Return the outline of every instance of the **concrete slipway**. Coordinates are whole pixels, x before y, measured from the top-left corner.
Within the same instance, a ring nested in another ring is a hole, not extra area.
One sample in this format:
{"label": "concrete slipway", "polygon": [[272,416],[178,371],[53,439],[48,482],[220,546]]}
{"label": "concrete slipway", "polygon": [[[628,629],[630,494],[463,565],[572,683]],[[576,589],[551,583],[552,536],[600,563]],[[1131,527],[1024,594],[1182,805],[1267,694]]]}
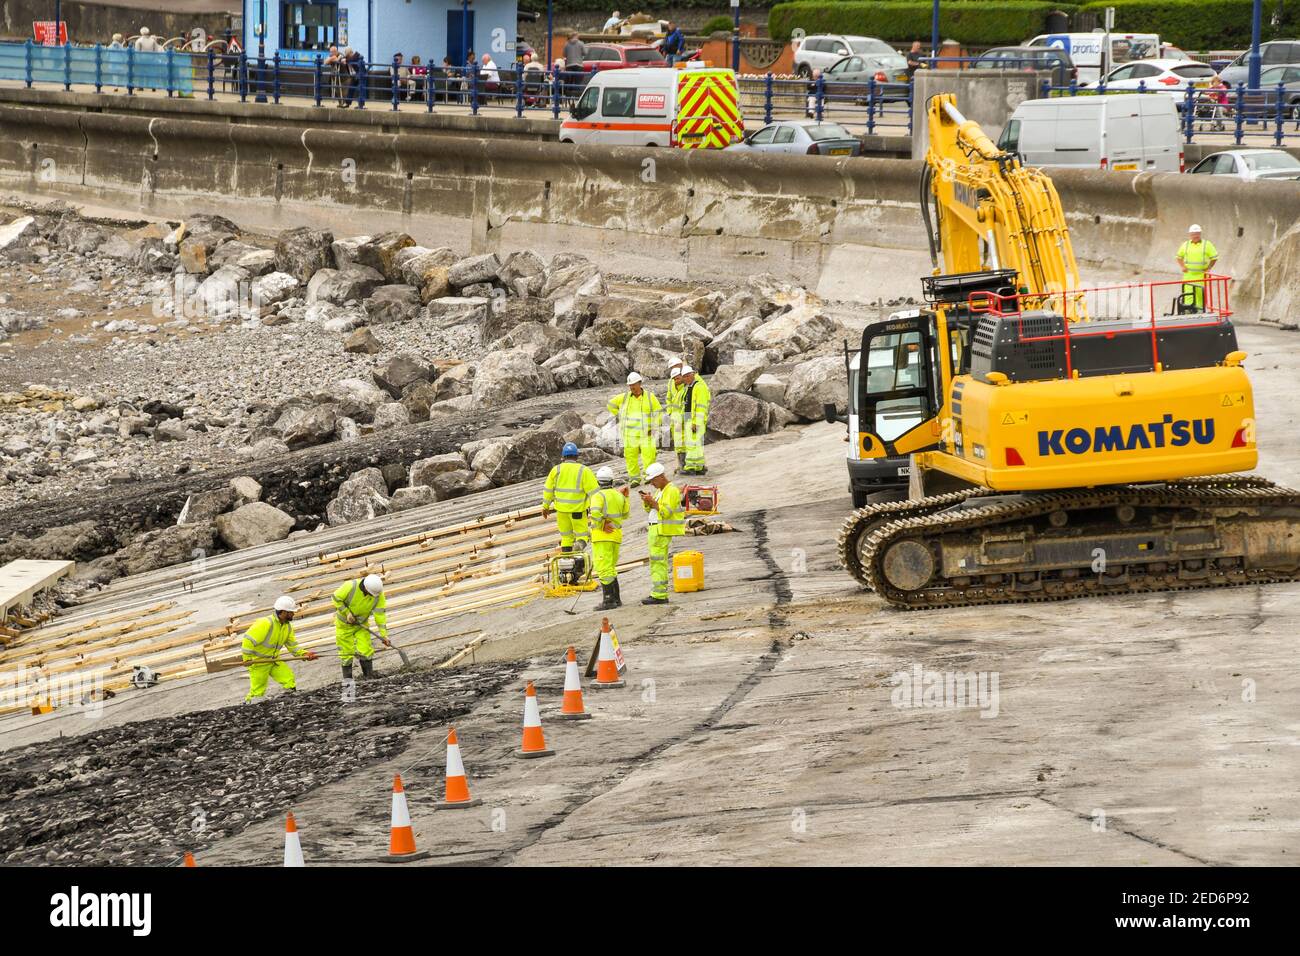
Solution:
{"label": "concrete slipway", "polygon": [[[906,614],[886,610],[836,566],[834,539],[847,508],[841,428],[824,424],[711,446],[711,477],[723,486],[725,513],[738,532],[685,540],[706,553],[707,591],[676,597],[668,610],[630,605],[612,615],[630,665],[626,689],[586,694],[595,719],[575,724],[557,721],[564,646],[590,647],[600,620],[587,597],[572,618],[558,599],[471,615],[403,635],[407,641],[477,627],[490,638],[477,660],[521,660],[519,673],[473,703],[456,722],[478,809],[439,814],[444,726],[416,729],[405,751],[354,770],[222,840],[193,842],[201,865],[276,864],[281,856],[283,810],[295,811],[309,863],[348,865],[384,857],[392,774],[403,772],[422,858],[407,864],[852,864],[1283,864],[1300,852],[1300,682],[1294,667],[1300,588],[1283,586]],[[1300,480],[1292,334],[1252,325],[1238,330],[1255,382],[1264,476],[1292,485]],[[3,724],[5,748],[125,722],[229,705],[243,696],[243,677],[237,672],[118,696],[97,722],[71,712]],[[217,559],[190,600],[215,615],[272,598],[291,555],[323,546],[310,540]],[[893,675],[919,664],[926,670],[995,673],[998,709],[895,707]],[[557,756],[531,761],[516,760],[525,678],[537,680],[547,738]],[[338,682],[333,662],[295,665],[306,690]],[[643,568],[625,578],[624,594],[639,600],[648,582]],[[480,514],[533,489],[516,486],[481,502]],[[636,521],[625,554],[643,555],[642,523]],[[447,645],[417,648],[417,660],[447,655]],[[385,693],[383,679],[361,687],[361,698]],[[383,528],[350,528],[353,535],[384,537]]]}

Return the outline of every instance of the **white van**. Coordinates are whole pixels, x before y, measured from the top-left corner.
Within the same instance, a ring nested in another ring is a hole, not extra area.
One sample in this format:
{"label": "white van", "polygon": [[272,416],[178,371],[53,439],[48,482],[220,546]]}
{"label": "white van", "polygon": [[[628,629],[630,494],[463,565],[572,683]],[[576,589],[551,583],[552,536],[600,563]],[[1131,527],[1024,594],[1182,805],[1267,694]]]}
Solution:
{"label": "white van", "polygon": [[1177,108],[1172,98],[1162,93],[1085,95],[1026,100],[1018,106],[1004,128],[998,142],[1001,148],[1018,154],[1026,166],[1083,168],[1137,172],[1163,171],[1182,172],[1184,163]]}
{"label": "white van", "polygon": [[744,129],[735,74],[729,69],[697,67],[680,69],[638,68],[603,70],[594,74],[559,131],[561,143],[649,146],[722,149],[743,139]]}
{"label": "white van", "polygon": [[1081,84],[1096,85],[1103,74],[1117,66],[1135,60],[1159,58],[1162,52],[1159,35],[1110,32],[1110,51],[1103,64],[1106,34],[1100,30],[1089,33],[1046,34],[1034,37],[1025,45],[1060,49],[1069,54],[1078,72],[1077,81]]}

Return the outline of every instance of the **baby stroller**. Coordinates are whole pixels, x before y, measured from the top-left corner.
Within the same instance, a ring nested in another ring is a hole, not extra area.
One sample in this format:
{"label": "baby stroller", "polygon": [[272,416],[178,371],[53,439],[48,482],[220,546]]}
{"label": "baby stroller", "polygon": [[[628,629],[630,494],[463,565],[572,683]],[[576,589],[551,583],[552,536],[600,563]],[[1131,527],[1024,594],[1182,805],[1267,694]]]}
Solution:
{"label": "baby stroller", "polygon": [[1204,133],[1207,129],[1217,132],[1225,131],[1228,119],[1231,114],[1229,103],[1229,90],[1225,87],[1215,87],[1197,93],[1194,114],[1196,120],[1199,124],[1199,130]]}

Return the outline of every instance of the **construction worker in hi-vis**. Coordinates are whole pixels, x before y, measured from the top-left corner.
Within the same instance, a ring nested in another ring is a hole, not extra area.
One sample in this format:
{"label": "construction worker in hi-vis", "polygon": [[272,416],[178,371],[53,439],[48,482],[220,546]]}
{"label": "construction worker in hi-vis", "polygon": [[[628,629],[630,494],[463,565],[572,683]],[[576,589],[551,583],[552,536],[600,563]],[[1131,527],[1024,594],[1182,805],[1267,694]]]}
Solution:
{"label": "construction worker in hi-vis", "polygon": [[[368,574],[364,578],[344,583],[334,592],[333,603],[335,610],[335,635],[344,680],[353,679],[353,658],[360,660],[363,677],[377,676],[373,666],[374,649],[371,637],[377,636],[387,646],[392,646],[388,638],[386,604],[383,579],[377,574]],[[369,630],[368,621],[373,618],[377,629],[377,634]]]}
{"label": "construction worker in hi-vis", "polygon": [[615,490],[613,469],[604,465],[595,474],[601,488],[590,497],[589,515],[593,552],[594,572],[600,583],[602,591],[600,610],[610,610],[621,606],[617,567],[622,538],[622,526],[630,514],[627,486]]}
{"label": "construction worker in hi-vis", "polygon": [[1205,296],[1205,277],[1211,272],[1219,254],[1211,241],[1202,238],[1202,227],[1198,224],[1192,224],[1188,231],[1188,238],[1180,245],[1176,255],[1177,262],[1183,271],[1182,302],[1185,309],[1204,310]]}
{"label": "construction worker in hi-vis", "polygon": [[682,386],[683,432],[685,451],[684,466],[680,470],[681,474],[702,475],[707,473],[704,454],[704,441],[707,428],[711,394],[707,384],[689,365],[683,365],[677,379]]}
{"label": "construction worker in hi-vis", "polygon": [[648,545],[650,562],[651,594],[641,602],[648,605],[668,603],[669,555],[672,539],[685,533],[685,512],[680,489],[666,478],[664,466],[654,462],[646,471],[647,479],[654,491],[640,491],[642,501],[648,513]]}
{"label": "construction worker in hi-vis", "polygon": [[619,419],[625,459],[630,485],[634,487],[641,483],[643,470],[656,460],[658,435],[662,421],[662,408],[657,397],[643,386],[643,377],[633,370],[627,377],[628,390],[611,398],[607,405],[609,413]]}
{"label": "construction worker in hi-vis", "polygon": [[678,359],[669,367],[664,406],[668,414],[671,443],[677,458],[677,471],[685,467],[685,447],[683,431],[683,409],[684,389],[679,382],[680,371],[686,363]]}
{"label": "construction worker in hi-vis", "polygon": [[316,660],[318,655],[311,651],[304,651],[298,647],[291,622],[299,607],[292,597],[285,595],[275,601],[272,614],[253,623],[243,636],[241,656],[249,671],[250,687],[245,704],[265,695],[269,679],[273,679],[287,691],[296,691],[295,673],[278,657],[282,648],[299,659]]}
{"label": "construction worker in hi-vis", "polygon": [[584,550],[590,541],[587,514],[589,496],[599,488],[594,471],[578,460],[579,449],[575,443],[569,442],[562,447],[562,463],[553,466],[545,482],[542,498],[542,514],[545,519],[554,509],[562,552]]}

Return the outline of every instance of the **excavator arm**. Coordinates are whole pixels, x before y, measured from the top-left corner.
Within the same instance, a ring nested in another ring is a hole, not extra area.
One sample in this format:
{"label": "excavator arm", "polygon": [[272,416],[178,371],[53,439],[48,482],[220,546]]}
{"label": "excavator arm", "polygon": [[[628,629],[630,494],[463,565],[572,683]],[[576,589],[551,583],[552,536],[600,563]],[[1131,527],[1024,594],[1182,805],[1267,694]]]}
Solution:
{"label": "excavator arm", "polygon": [[[952,274],[1001,269],[1015,269],[1023,292],[1051,294],[1079,288],[1079,274],[1059,197],[1050,179],[1037,168],[1024,168],[1014,155],[999,149],[974,121],[968,120],[957,110],[953,94],[937,94],[927,104],[929,142],[922,182],[922,199],[934,271]],[[937,221],[932,222],[928,213],[933,202]]]}

